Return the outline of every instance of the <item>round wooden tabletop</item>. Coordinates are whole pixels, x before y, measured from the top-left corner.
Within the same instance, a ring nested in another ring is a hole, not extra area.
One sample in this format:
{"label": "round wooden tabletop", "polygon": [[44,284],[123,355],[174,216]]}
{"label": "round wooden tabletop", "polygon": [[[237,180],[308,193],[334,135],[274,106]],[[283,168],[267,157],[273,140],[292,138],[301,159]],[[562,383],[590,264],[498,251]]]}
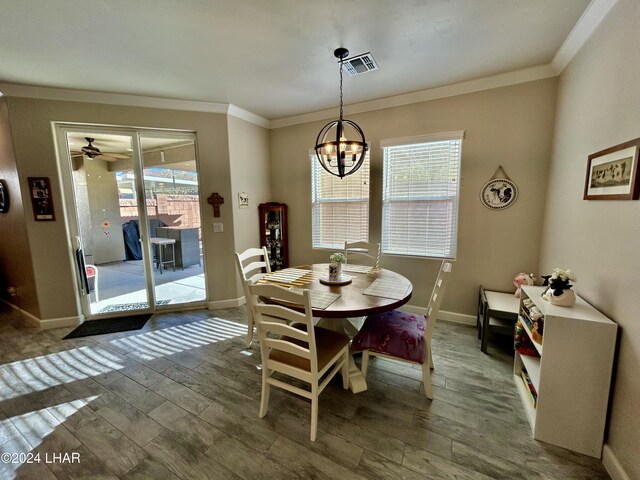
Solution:
{"label": "round wooden tabletop", "polygon": [[[361,273],[343,270],[343,273],[352,277],[352,282],[346,285],[336,286],[323,284],[319,281],[320,277],[328,274],[328,263],[322,264],[304,265],[293,267],[297,269],[311,270],[310,274],[304,275],[288,286],[292,286],[313,291],[334,293],[341,295],[325,309],[313,308],[313,317],[338,318],[366,316],[395,309],[408,302],[412,294],[412,283],[402,275],[386,269],[375,269],[368,273]],[[404,294],[401,299],[387,298],[362,294],[377,278],[388,281],[400,289],[404,288]]]}

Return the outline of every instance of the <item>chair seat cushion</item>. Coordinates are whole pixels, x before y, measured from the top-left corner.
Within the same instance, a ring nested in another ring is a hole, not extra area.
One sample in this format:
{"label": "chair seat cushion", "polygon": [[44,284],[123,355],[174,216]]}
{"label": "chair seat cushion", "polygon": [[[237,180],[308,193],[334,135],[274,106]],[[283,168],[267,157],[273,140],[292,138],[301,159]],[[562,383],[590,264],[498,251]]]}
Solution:
{"label": "chair seat cushion", "polygon": [[367,317],[361,329],[353,339],[351,347],[351,351],[358,351],[369,350],[380,353],[422,364],[424,360],[424,334],[427,323],[427,319],[423,316],[397,310],[393,310],[384,313]]}
{"label": "chair seat cushion", "polygon": [[[319,327],[314,327],[318,365],[318,370],[322,371],[327,365],[349,342],[349,338],[342,334],[334,331]],[[282,363],[299,368],[305,371],[311,371],[310,360],[283,351],[274,349],[270,353],[269,359]],[[297,343],[307,348],[308,344],[287,337],[287,340]]]}

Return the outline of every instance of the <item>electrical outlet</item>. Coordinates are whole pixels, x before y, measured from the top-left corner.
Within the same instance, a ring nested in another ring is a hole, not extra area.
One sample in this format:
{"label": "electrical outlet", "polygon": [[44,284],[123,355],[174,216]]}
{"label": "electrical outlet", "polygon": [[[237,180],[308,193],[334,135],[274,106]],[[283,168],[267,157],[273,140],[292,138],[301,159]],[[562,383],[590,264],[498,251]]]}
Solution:
{"label": "electrical outlet", "polygon": [[214,233],[222,233],[223,231],[223,223],[214,223],[213,225],[213,229]]}

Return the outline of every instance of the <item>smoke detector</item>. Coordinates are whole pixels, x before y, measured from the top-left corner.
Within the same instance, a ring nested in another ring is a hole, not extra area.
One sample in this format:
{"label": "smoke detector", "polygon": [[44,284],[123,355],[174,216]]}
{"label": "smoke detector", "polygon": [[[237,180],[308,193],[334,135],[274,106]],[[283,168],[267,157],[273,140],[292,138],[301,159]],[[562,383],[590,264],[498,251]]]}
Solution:
{"label": "smoke detector", "polygon": [[370,52],[368,52],[344,60],[343,65],[346,70],[350,76],[354,76],[366,73],[374,70],[378,70],[378,66]]}

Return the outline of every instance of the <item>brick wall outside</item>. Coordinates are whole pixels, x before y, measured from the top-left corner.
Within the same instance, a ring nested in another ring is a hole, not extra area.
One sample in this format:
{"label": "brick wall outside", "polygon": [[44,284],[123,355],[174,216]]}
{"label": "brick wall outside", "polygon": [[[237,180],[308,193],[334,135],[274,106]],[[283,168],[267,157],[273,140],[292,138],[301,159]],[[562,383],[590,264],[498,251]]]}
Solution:
{"label": "brick wall outside", "polygon": [[[178,195],[156,194],[156,199],[146,199],[147,210],[149,218],[154,219],[159,219],[165,223],[168,227],[200,227],[200,221],[199,198],[195,195]],[[120,205],[121,223],[125,223],[130,220],[134,219],[138,219],[137,202],[135,199],[120,199]]]}

